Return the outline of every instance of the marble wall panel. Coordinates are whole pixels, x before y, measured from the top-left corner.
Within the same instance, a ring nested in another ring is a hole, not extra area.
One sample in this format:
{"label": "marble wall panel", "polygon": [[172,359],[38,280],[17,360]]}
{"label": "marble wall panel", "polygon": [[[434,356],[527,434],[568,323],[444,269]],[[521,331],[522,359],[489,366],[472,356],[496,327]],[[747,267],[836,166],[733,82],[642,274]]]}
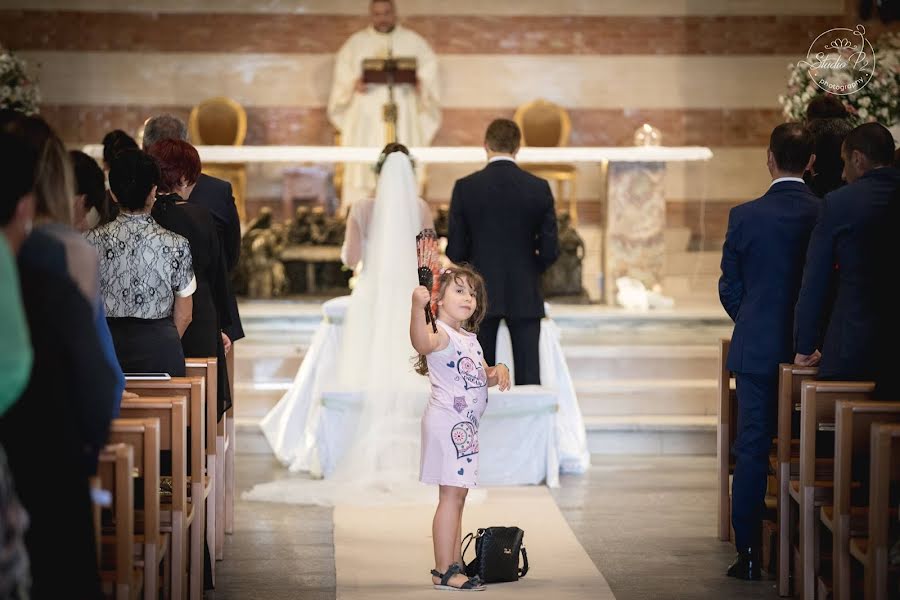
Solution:
{"label": "marble wall panel", "polygon": [[[634,131],[644,123],[654,124],[663,132],[663,144],[674,146],[704,145],[713,146],[755,147],[767,144],[772,128],[783,120],[778,109],[749,109],[727,110],[705,109],[576,109],[569,112],[572,122],[572,133],[568,144],[574,146],[618,146],[632,144]],[[186,119],[190,111],[190,106],[156,105],[111,105],[105,106],[44,104],[40,111],[67,143],[84,143],[99,140],[111,129],[120,128],[130,132],[136,131],[149,115],[170,113]],[[334,133],[323,108],[283,107],[252,107],[247,107],[248,119],[247,145],[319,145],[332,143]],[[442,122],[433,144],[439,146],[482,145],[485,127],[495,118],[513,118],[514,108],[500,109],[447,109],[443,111]]]}
{"label": "marble wall panel", "polygon": [[[448,55],[440,58],[441,101],[444,108],[508,108],[542,97],[571,109],[774,109],[777,95],[785,90],[786,65],[797,56],[649,56]],[[291,106],[320,107],[326,105],[332,78],[332,54],[275,54],[167,53],[31,51],[20,53],[36,67],[44,101],[51,104],[122,105],[135,104],[192,105],[214,95],[228,95],[248,106]]]}
{"label": "marble wall panel", "polygon": [[[643,0],[636,2],[629,0],[557,0],[550,2],[543,0],[495,0],[491,3],[480,0],[398,0],[398,11],[405,15],[598,15],[602,16],[655,15],[838,15],[844,14],[845,0],[792,0],[788,2],[780,0]],[[105,11],[200,13],[230,12],[234,13],[321,14],[356,15],[363,11],[360,0],[267,0],[255,2],[242,0],[134,0],[4,0],[4,7],[22,9]]]}
{"label": "marble wall panel", "polygon": [[[505,54],[709,55],[786,54],[806,51],[811,40],[837,23],[830,15],[778,16],[533,16],[425,15],[406,18],[402,23],[424,36],[438,54]],[[217,13],[203,14],[62,11],[28,11],[0,11],[0,30],[5,31],[5,46],[26,50],[264,53],[334,53],[353,32],[368,25],[366,16],[299,14],[294,15]]]}

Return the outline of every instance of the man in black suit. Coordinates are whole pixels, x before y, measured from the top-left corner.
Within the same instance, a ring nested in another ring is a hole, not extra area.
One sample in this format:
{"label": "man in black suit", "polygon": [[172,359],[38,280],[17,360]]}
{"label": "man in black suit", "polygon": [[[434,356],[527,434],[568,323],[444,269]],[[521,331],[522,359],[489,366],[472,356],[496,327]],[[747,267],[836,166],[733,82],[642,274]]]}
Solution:
{"label": "man in black suit", "polygon": [[[890,227],[893,204],[900,184],[900,170],[891,166],[894,150],[892,134],[879,123],[867,123],[857,127],[847,135],[842,146],[845,186],[826,195],[819,218],[809,243],[802,287],[796,307],[795,325],[796,363],[803,365],[819,364],[819,378],[835,380],[868,380],[876,377],[878,360],[890,343],[881,336],[893,311],[887,289],[894,267],[895,243],[890,243],[897,232]],[[837,293],[825,333],[820,358],[817,349],[825,317],[823,306],[832,276],[837,278]]]}
{"label": "man in black suit", "polygon": [[519,168],[514,159],[522,140],[518,126],[508,119],[497,119],[490,124],[485,135],[488,164],[484,169],[455,182],[450,206],[447,256],[456,263],[469,262],[484,276],[488,298],[487,314],[481,325],[478,337],[488,364],[495,364],[497,330],[501,319],[505,319],[510,332],[517,385],[540,384],[539,347],[540,323],[545,314],[541,286],[541,274],[558,258],[559,250],[554,200],[547,182]]}
{"label": "man in black suit", "polygon": [[793,312],[801,282],[806,247],[818,213],[819,201],[801,178],[814,161],[812,136],[801,124],[787,123],[775,128],[770,137],[767,164],[773,182],[762,197],[735,207],[730,211],[721,264],[722,275],[719,281],[719,300],[735,324],[726,365],[735,375],[737,388],[738,428],[733,448],[736,461],[732,489],[732,520],[738,557],[728,570],[727,575],[743,579],[760,579],[761,525],[768,472],[768,457],[771,440],[775,432],[778,374],[778,363],[789,362],[793,354],[792,334]]}
{"label": "man in black suit", "polygon": [[[211,214],[216,225],[226,264],[227,270],[232,273],[240,258],[241,241],[241,226],[230,182],[201,173],[188,201],[199,204],[207,208]],[[188,131],[184,122],[171,115],[159,115],[148,120],[145,125],[142,146],[145,151],[156,142],[163,139],[174,139],[188,141]],[[224,331],[228,339],[224,341],[227,350],[231,343],[245,337],[238,310],[236,298],[229,285],[229,308],[231,323]]]}

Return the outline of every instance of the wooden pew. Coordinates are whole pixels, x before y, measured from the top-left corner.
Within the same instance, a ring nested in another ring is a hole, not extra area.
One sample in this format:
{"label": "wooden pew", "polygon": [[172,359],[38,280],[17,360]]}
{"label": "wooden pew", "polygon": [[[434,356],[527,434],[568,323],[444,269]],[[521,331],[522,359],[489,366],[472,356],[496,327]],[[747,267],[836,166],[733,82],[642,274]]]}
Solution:
{"label": "wooden pew", "polygon": [[791,536],[794,529],[791,518],[791,500],[790,491],[791,481],[799,481],[799,446],[800,412],[796,408],[800,403],[802,382],[814,379],[818,371],[818,367],[804,367],[792,364],[781,364],[779,372],[779,387],[777,405],[777,447],[775,468],[777,480],[778,566],[778,590],[780,596],[789,596],[791,592]]}
{"label": "wooden pew", "polygon": [[217,414],[218,392],[218,362],[216,356],[206,358],[186,358],[186,376],[200,376],[205,378],[206,386],[206,450],[207,454],[206,471],[209,478],[210,493],[206,504],[207,528],[207,543],[213,555],[212,568],[214,578],[215,572],[215,560],[222,560],[224,552],[224,488],[223,484],[224,472],[220,478],[218,466],[220,462],[224,467],[224,456],[220,455],[219,445],[224,450],[224,429],[222,429],[222,440],[219,439],[219,424]]}
{"label": "wooden pew", "polygon": [[110,427],[109,442],[128,445],[133,449],[134,475],[144,479],[142,509],[135,508],[135,536],[136,564],[143,565],[144,595],[145,600],[157,600],[159,593],[159,570],[161,562],[168,574],[168,553],[169,535],[161,531],[160,520],[160,495],[159,491],[160,469],[160,422],[158,418],[135,419],[125,418],[113,419]]}
{"label": "wooden pew", "polygon": [[865,464],[867,472],[870,458],[872,424],[876,422],[900,422],[900,402],[883,402],[875,401],[865,402],[841,400],[837,402],[835,420],[834,489],[833,506],[823,506],[821,510],[821,522],[832,535],[832,560],[831,579],[827,573],[819,573],[817,583],[820,598],[827,598],[829,594],[836,600],[851,600],[849,541],[852,533],[859,535],[860,531],[864,532],[867,525],[868,509],[867,504],[853,503],[851,492],[855,482],[864,480],[869,473],[853,472],[853,467]]}
{"label": "wooden pew", "polygon": [[[190,575],[189,588],[191,598],[201,598],[203,591],[204,536],[205,504],[211,490],[208,478],[205,474],[206,456],[206,409],[205,380],[201,377],[176,377],[166,381],[146,380],[126,380],[126,389],[140,396],[151,397],[179,396],[186,398],[186,425],[190,430],[190,462],[189,467],[190,489],[189,514],[202,526],[190,527]],[[177,564],[173,557],[173,579]]]}
{"label": "wooden pew", "polygon": [[896,528],[897,513],[891,514],[891,488],[900,485],[900,425],[891,423],[877,423],[872,425],[871,433],[869,486],[868,537],[852,537],[849,544],[850,556],[863,565],[864,571],[865,600],[886,600],[892,597],[891,592],[896,592],[898,569],[889,565],[888,555],[891,548],[897,539],[890,536],[892,520]]}
{"label": "wooden pew", "polygon": [[235,344],[232,344],[231,351],[226,354],[226,360],[229,385],[233,406],[226,411],[224,426],[224,484],[225,492],[224,497],[225,509],[224,528],[226,534],[232,534],[234,530],[234,511],[235,477],[234,471],[236,442],[234,417],[237,400],[235,394],[234,380],[235,366]]}
{"label": "wooden pew", "polygon": [[132,477],[133,461],[133,452],[130,446],[123,444],[108,445],[100,452],[98,464],[98,477],[101,489],[110,492],[112,497],[109,529],[113,532],[112,542],[108,548],[111,552],[101,552],[100,575],[104,590],[111,589],[113,597],[117,600],[132,600],[141,596],[143,570],[135,568],[133,555],[134,527],[133,481]]}
{"label": "wooden pew", "polygon": [[[719,413],[717,432],[718,520],[718,536],[721,541],[728,541],[732,539],[731,516],[732,499],[731,494],[730,477],[733,473],[735,461],[732,452],[732,447],[737,431],[737,400],[735,379],[726,366],[727,358],[731,340],[721,338],[719,349],[719,371],[718,375]],[[767,511],[774,513],[777,505],[774,481],[770,479],[765,500]],[[767,540],[764,546],[764,563],[768,555],[768,545]],[[771,450],[770,462],[774,462],[774,450]]]}
{"label": "wooden pew", "polygon": [[790,481],[790,496],[797,503],[799,515],[799,544],[795,554],[798,589],[804,598],[814,600],[816,591],[815,576],[819,558],[817,548],[819,516],[817,510],[823,504],[832,504],[833,480],[833,441],[827,449],[816,443],[817,433],[834,431],[835,407],[837,400],[868,400],[874,388],[873,382],[805,381],[801,387],[800,468],[798,481]]}
{"label": "wooden pew", "polygon": [[[144,480],[145,496],[150,489],[155,493],[159,507],[159,527],[162,532],[169,534],[169,556],[165,588],[170,596],[178,600],[182,599],[187,588],[184,574],[187,569],[187,555],[185,551],[189,534],[196,530],[195,524],[200,523],[193,506],[187,499],[187,409],[185,396],[170,396],[166,397],[144,397],[124,399],[121,405],[120,418],[156,420],[159,424],[159,450],[171,452],[171,494],[164,495],[159,489],[159,476],[155,487],[147,475]],[[147,520],[145,516],[145,529]]]}

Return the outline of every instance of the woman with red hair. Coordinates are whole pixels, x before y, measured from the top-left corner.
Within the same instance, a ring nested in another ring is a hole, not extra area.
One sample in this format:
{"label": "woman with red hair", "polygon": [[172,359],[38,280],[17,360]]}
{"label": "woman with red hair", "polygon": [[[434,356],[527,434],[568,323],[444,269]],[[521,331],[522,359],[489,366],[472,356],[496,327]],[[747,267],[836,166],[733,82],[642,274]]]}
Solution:
{"label": "woman with red hair", "polygon": [[201,163],[196,148],[183,140],[165,139],[154,143],[147,151],[158,163],[161,173],[156,199],[151,214],[160,225],[187,238],[191,247],[194,271],[197,279],[197,289],[193,297],[193,318],[181,340],[185,356],[191,358],[218,356],[218,418],[231,404],[221,330],[229,324],[227,272],[214,221],[207,208],[188,201],[201,171]]}

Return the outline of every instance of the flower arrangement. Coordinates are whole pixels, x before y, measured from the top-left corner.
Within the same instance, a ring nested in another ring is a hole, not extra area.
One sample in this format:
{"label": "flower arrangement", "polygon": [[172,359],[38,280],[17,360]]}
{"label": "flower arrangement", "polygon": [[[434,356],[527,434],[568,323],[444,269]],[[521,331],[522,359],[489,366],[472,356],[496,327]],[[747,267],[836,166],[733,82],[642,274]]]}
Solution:
{"label": "flower arrangement", "polygon": [[[890,32],[879,37],[875,50],[876,61],[874,73],[870,81],[859,90],[851,94],[833,96],[841,101],[847,110],[854,124],[877,121],[888,127],[900,123],[900,32]],[[778,96],[778,102],[782,106],[784,118],[791,121],[802,121],[805,117],[806,107],[815,96],[825,93],[808,75],[806,65],[800,62],[788,65],[789,77],[786,94]]]}
{"label": "flower arrangement", "polygon": [[28,75],[26,61],[0,46],[0,108],[8,108],[22,112],[27,115],[32,115],[38,113],[38,105],[40,98],[35,79]]}

